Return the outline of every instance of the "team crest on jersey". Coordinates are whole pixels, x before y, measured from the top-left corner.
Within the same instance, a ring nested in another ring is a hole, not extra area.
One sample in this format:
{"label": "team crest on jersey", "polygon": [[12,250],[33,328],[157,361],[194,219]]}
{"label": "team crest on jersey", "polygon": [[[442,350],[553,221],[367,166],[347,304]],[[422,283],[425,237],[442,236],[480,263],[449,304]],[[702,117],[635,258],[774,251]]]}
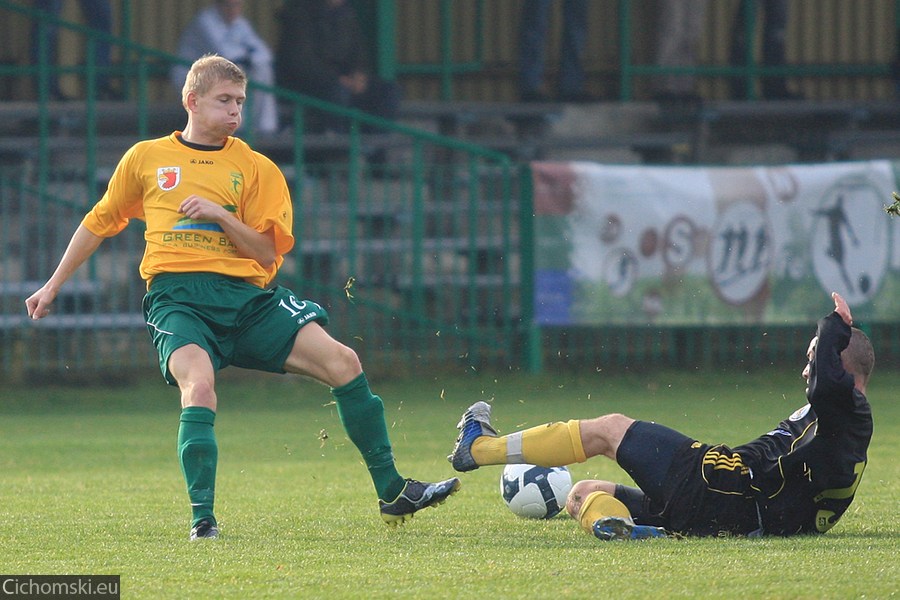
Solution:
{"label": "team crest on jersey", "polygon": [[808,404],[803,407],[795,411],[789,418],[790,421],[798,421],[804,418],[810,410],[811,406],[812,405]]}
{"label": "team crest on jersey", "polygon": [[157,171],[157,182],[160,189],[164,191],[169,191],[175,188],[180,183],[181,175],[181,171],[180,167],[175,166],[173,167],[160,167]]}
{"label": "team crest on jersey", "polygon": [[239,172],[231,172],[230,175],[233,192],[237,194],[240,192],[240,187],[243,182],[243,174]]}

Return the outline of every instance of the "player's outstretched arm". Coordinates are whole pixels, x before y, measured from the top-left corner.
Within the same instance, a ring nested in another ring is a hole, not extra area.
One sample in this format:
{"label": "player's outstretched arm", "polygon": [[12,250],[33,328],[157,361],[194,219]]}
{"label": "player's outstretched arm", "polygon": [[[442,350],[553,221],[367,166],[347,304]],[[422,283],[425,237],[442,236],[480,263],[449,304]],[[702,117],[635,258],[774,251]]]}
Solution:
{"label": "player's outstretched arm", "polygon": [[45,284],[25,301],[27,312],[30,317],[35,320],[43,318],[49,314],[51,305],[55,299],[61,287],[77,269],[82,264],[93,254],[102,242],[103,238],[92,233],[83,225],[79,225],[53,274]]}
{"label": "player's outstretched arm", "polygon": [[853,322],[848,303],[836,292],[832,292],[832,298],[835,303],[835,308],[834,310],[848,326],[852,326]]}

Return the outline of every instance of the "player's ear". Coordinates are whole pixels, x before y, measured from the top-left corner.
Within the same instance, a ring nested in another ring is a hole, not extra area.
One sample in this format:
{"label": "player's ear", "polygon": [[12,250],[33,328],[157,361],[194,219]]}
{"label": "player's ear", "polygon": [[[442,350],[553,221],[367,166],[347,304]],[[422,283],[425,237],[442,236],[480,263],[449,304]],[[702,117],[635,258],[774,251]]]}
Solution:
{"label": "player's ear", "polygon": [[187,110],[192,111],[197,108],[198,96],[195,91],[189,91],[185,97],[185,106]]}
{"label": "player's ear", "polygon": [[807,355],[807,359],[811,361],[815,357],[815,353],[817,348],[818,337],[816,334],[810,341],[808,346]]}

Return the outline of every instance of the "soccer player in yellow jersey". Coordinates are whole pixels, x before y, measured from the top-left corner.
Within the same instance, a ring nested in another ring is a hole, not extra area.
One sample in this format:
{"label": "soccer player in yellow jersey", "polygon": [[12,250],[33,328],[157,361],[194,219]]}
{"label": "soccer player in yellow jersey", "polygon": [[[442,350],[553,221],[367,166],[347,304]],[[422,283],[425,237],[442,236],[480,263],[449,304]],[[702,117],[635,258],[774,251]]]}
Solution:
{"label": "soccer player in yellow jersey", "polygon": [[461,486],[457,477],[433,484],[402,478],[395,467],[381,399],[372,393],[356,352],[326,334],[328,315],[318,303],[298,298],[290,289],[271,285],[285,254],[293,248],[291,199],[283,175],[273,163],[233,135],[241,123],[247,77],[237,65],[217,55],[206,55],[195,62],[187,75],[181,96],[188,120],[184,130],[159,139],[140,142],[126,152],[113,174],[106,193],[80,223],[51,278],[25,302],[31,319],[45,318],[62,285],[105,239],[121,232],[132,218],[146,221],[146,249],[139,269],[149,288],[142,305],[165,381],[180,388],[182,409],[178,437],[178,451],[192,509],[190,539],[217,538],[220,532],[213,510],[218,449],[213,427],[217,408],[215,373],[228,365],[279,373],[290,372],[310,377],[330,387],[347,434],[363,456],[374,483],[383,520],[392,526],[403,522],[420,509],[439,504]]}

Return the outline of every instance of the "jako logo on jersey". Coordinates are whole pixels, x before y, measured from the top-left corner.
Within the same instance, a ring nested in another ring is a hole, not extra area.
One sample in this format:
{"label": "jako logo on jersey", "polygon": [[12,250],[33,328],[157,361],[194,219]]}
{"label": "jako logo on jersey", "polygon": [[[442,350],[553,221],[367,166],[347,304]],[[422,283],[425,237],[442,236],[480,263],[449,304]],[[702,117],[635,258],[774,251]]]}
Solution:
{"label": "jako logo on jersey", "polygon": [[157,171],[157,182],[160,189],[164,191],[169,191],[175,188],[180,183],[181,175],[180,167],[174,166],[176,167],[160,167]]}

